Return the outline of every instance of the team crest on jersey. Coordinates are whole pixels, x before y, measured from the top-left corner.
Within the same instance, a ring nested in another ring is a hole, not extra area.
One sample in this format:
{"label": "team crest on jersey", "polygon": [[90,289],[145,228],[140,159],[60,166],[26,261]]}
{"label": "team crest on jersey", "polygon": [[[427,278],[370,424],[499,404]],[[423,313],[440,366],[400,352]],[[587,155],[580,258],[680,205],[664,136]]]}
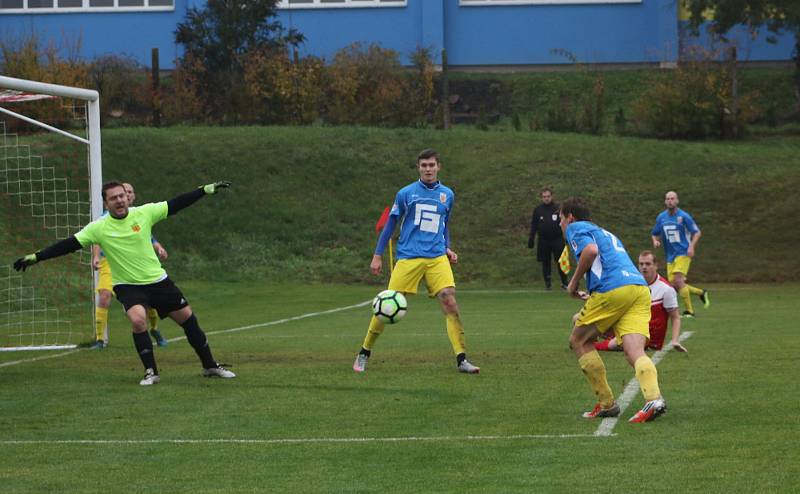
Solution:
{"label": "team crest on jersey", "polygon": [[683,217],[680,217],[680,215],[677,219],[677,223],[680,224],[682,224],[683,220]]}
{"label": "team crest on jersey", "polygon": [[445,193],[440,193],[440,202],[443,204],[445,204],[447,199],[447,197]]}
{"label": "team crest on jersey", "polygon": [[141,227],[137,224],[135,224],[131,227],[133,232],[138,233],[141,231]]}

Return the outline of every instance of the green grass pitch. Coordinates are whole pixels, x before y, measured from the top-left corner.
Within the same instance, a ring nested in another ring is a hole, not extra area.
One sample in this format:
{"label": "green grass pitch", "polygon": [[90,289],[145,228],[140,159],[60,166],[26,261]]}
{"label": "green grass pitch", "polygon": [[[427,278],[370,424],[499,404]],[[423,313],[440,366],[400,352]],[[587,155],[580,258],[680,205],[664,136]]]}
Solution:
{"label": "green grass pitch", "polygon": [[[593,405],[592,393],[567,346],[570,316],[581,306],[558,291],[458,289],[470,359],[483,368],[479,376],[457,374],[438,304],[422,294],[409,298],[409,314],[379,339],[365,375],[356,375],[350,367],[365,333],[370,311],[367,305],[316,316],[289,318],[367,302],[379,289],[373,286],[180,283],[208,334],[217,360],[231,364],[238,377],[230,382],[202,378],[197,360],[185,340],[175,340],[165,349],[156,348],[163,382],[151,388],[140,388],[141,367],[117,302],[112,307],[111,346],[103,351],[84,350],[61,356],[31,352],[0,354],[0,491],[6,494],[29,492],[160,492],[164,493],[325,492],[792,492],[800,472],[800,431],[797,408],[800,338],[795,317],[800,285],[713,285],[711,309],[698,309],[699,318],[685,322],[689,354],[668,353],[658,365],[661,387],[670,409],[655,422],[633,426],[625,422],[643,402],[638,393],[609,437],[594,437],[600,422],[583,420],[579,414]],[[620,353],[603,354],[612,388],[618,396],[633,374]],[[161,329],[169,339],[183,336],[179,328],[166,320]],[[46,355],[53,358],[13,363]]]}

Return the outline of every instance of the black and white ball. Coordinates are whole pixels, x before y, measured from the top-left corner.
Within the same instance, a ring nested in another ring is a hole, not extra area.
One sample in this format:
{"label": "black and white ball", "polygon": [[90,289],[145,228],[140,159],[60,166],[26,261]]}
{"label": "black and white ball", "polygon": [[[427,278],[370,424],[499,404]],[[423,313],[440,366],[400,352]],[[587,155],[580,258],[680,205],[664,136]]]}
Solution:
{"label": "black and white ball", "polygon": [[377,295],[374,299],[372,305],[373,314],[384,323],[393,324],[397,322],[406,314],[408,307],[406,298],[402,293],[394,290],[384,290]]}

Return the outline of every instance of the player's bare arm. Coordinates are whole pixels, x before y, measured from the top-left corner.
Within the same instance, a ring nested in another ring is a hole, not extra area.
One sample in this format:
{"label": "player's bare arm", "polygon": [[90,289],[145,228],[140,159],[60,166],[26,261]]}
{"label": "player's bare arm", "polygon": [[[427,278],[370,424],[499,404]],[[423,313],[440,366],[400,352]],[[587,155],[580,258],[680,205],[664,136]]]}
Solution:
{"label": "player's bare arm", "polygon": [[651,235],[652,244],[654,248],[657,248],[661,246],[661,242],[659,237],[654,235],[652,237]]}
{"label": "player's bare arm", "polygon": [[581,252],[576,270],[567,287],[567,292],[571,297],[583,300],[588,299],[588,293],[578,290],[579,284],[580,281],[591,267],[598,254],[597,244],[589,244]]}
{"label": "player's bare arm", "polygon": [[446,250],[446,254],[451,264],[456,264],[458,261],[458,256],[455,252],[448,248]]}
{"label": "player's bare arm", "polygon": [[372,274],[376,276],[380,274],[382,269],[382,256],[374,253],[372,260],[370,264],[370,270]]}
{"label": "player's bare arm", "polygon": [[100,266],[100,247],[97,245],[93,245],[91,249],[92,253],[92,265],[94,270],[98,270]]}
{"label": "player's bare arm", "polygon": [[687,254],[689,258],[694,257],[695,253],[696,246],[700,239],[701,235],[701,231],[698,231],[698,232],[692,235],[691,241],[687,249]]}

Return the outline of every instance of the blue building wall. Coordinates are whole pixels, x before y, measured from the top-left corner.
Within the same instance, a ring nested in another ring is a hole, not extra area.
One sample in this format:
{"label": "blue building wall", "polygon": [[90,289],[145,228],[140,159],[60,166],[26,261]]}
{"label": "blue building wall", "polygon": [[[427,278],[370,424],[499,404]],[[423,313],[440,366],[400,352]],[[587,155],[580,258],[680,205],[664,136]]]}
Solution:
{"label": "blue building wall", "polygon": [[[365,44],[376,43],[399,52],[406,64],[410,54],[418,47],[431,48],[438,58],[442,48],[447,48],[450,65],[460,66],[566,64],[571,62],[556,50],[566,50],[585,63],[652,63],[677,60],[680,47],[690,43],[684,24],[678,20],[677,0],[643,0],[639,3],[564,5],[463,6],[456,0],[409,0],[405,7],[305,9],[282,10],[278,16],[285,26],[297,28],[308,39],[301,49],[301,55],[313,54],[330,60],[338,50],[356,41]],[[151,48],[159,47],[162,68],[171,68],[180,51],[174,42],[174,30],[191,5],[203,6],[204,0],[175,0],[175,10],[167,12],[0,14],[0,37],[7,41],[34,32],[41,37],[66,45],[82,39],[80,55],[88,60],[109,53],[128,55],[149,67]],[[766,43],[763,33],[758,41],[743,37],[740,42],[739,57],[743,60],[787,60],[792,56],[792,36],[783,36],[777,45]],[[707,36],[702,34],[698,42],[709,43]]]}

